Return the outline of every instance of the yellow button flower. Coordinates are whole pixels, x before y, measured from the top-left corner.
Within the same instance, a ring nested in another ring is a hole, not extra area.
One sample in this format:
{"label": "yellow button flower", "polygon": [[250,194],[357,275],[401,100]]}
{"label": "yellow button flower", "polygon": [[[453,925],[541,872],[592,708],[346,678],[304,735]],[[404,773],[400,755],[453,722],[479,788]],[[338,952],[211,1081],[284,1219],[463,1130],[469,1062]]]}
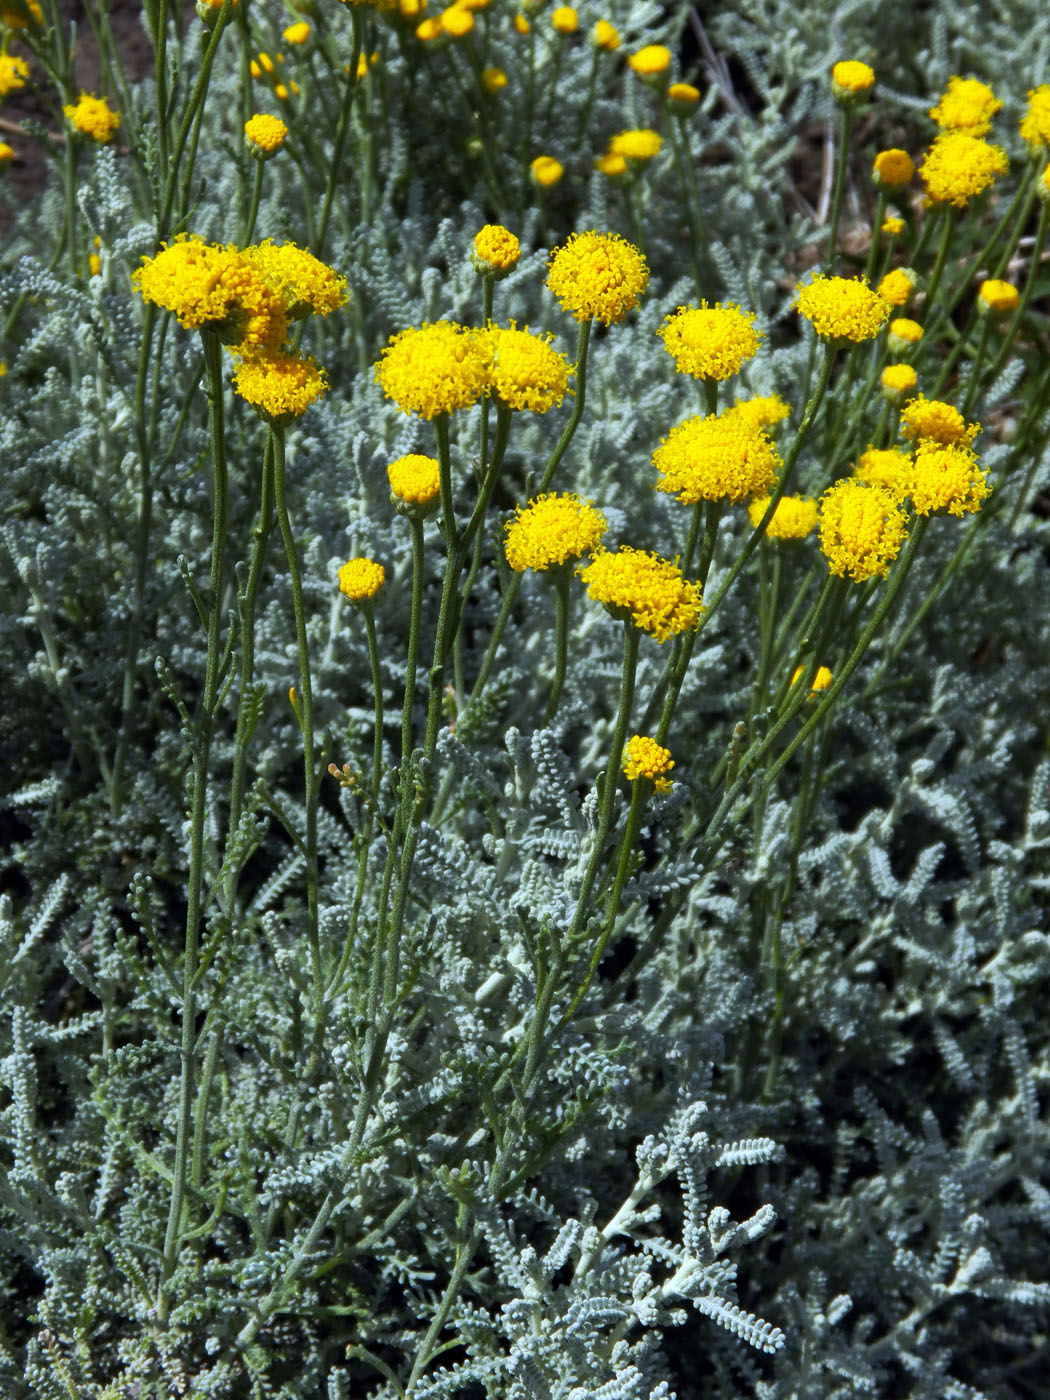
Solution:
{"label": "yellow button flower", "polygon": [[309,39],[312,31],[311,26],[307,21],[303,20],[292,24],[283,30],[283,38],[287,43],[297,46],[304,45]]}
{"label": "yellow button flower", "polygon": [[621,41],[618,31],[608,20],[598,20],[592,34],[592,41],[595,46],[609,52],[613,52],[620,47]]}
{"label": "yellow button flower", "polygon": [[610,138],[609,145],[609,154],[620,157],[626,161],[645,162],[655,157],[662,147],[663,137],[653,129],[632,129],[620,132]]}
{"label": "yellow button flower", "polygon": [[987,85],[975,79],[951,76],[945,92],[928,114],[939,127],[950,130],[961,130],[975,136],[981,136],[989,129],[992,118],[1004,105]]}
{"label": "yellow button flower", "polygon": [[913,366],[902,363],[887,365],[879,378],[884,395],[893,403],[899,403],[913,394],[917,386],[917,374]]}
{"label": "yellow button flower", "polygon": [[[778,502],[773,515],[765,530],[765,537],[774,540],[797,540],[807,537],[817,526],[817,503],[814,499],[784,495]],[[753,500],[748,507],[748,516],[753,529],[757,529],[769,505],[771,495],[765,494]]]}
{"label": "yellow button flower", "polygon": [[288,133],[288,127],[280,118],[267,114],[255,114],[244,124],[245,137],[253,154],[260,155],[264,158],[271,156],[279,150]]}
{"label": "yellow button flower", "polygon": [[887,188],[899,188],[909,184],[915,173],[916,166],[907,151],[899,148],[889,148],[878,153],[873,164],[872,178],[875,183]]}
{"label": "yellow button flower", "polygon": [[638,303],[648,283],[648,270],[644,257],[638,249],[618,235],[590,231],[573,235],[551,255],[546,285],[558,299],[562,307],[579,321],[595,319],[606,325],[620,322]]}
{"label": "yellow button flower", "polygon": [[553,338],[530,333],[527,329],[507,328],[492,325],[476,333],[488,362],[488,380],[490,392],[507,407],[515,411],[528,410],[540,414],[561,403],[568,389],[568,379],[572,369],[568,361],[550,343]]}
{"label": "yellow button flower", "polygon": [[24,87],[29,75],[29,66],[26,60],[18,56],[0,52],[0,97],[5,96]]}
{"label": "yellow button flower", "polygon": [[868,64],[854,60],[844,60],[834,64],[831,77],[832,91],[838,99],[854,99],[870,92],[875,84],[875,72]]}
{"label": "yellow button flower", "polygon": [[916,447],[909,493],[915,512],[920,515],[928,515],[936,511],[944,511],[955,516],[976,512],[991,492],[987,472],[981,468],[977,456],[967,444],[959,441],[947,443],[923,439]]}
{"label": "yellow button flower", "polygon": [[367,557],[357,557],[343,564],[338,571],[339,591],[352,602],[369,602],[374,600],[385,584],[385,571],[383,566]]}
{"label": "yellow button flower", "polygon": [[279,422],[300,416],[328,387],[326,372],[311,359],[291,355],[250,357],[240,362],[233,381],[235,391],[269,420]]}
{"label": "yellow button flower", "polygon": [[666,776],[675,765],[669,750],[662,746],[654,739],[648,736],[634,735],[627,740],[622,758],[622,769],[628,781],[651,780],[657,793],[665,793],[670,790],[673,784]]}
{"label": "yellow button flower", "polygon": [[471,406],[485,394],[488,384],[488,364],[482,347],[477,338],[456,323],[441,321],[402,331],[391,337],[375,367],[375,377],[386,395],[404,412],[417,414],[425,420]]}
{"label": "yellow button flower", "polygon": [[987,279],[980,285],[978,310],[1000,314],[1012,312],[1020,305],[1021,296],[1017,287],[1010,283],[1000,279]]}
{"label": "yellow button flower", "polygon": [[568,6],[562,6],[555,9],[551,15],[551,22],[555,30],[562,35],[570,35],[576,32],[579,24],[577,11],[573,8]]}
{"label": "yellow button flower", "polygon": [[520,242],[517,237],[502,225],[486,224],[476,234],[472,243],[471,256],[477,270],[484,275],[500,277],[507,275],[519,261],[521,254]]}
{"label": "yellow button flower", "polygon": [[120,124],[120,115],[109,107],[107,100],[82,91],[76,104],[63,106],[63,113],[76,131],[91,138],[99,144],[108,142],[114,135]]}
{"label": "yellow button flower", "polygon": [[897,353],[904,353],[915,346],[923,339],[923,329],[920,323],[908,318],[900,317],[892,320],[889,324],[887,342],[889,348]]}
{"label": "yellow button flower", "polygon": [[889,237],[898,237],[905,231],[906,225],[904,220],[900,217],[891,215],[886,217],[882,223],[880,231],[885,235]]}
{"label": "yellow button flower", "polygon": [[[810,694],[814,694],[829,689],[833,678],[831,670],[825,665],[821,665],[816,668],[810,689]],[[791,685],[797,684],[804,674],[805,667],[799,664],[791,675]]]}
{"label": "yellow button flower", "polygon": [[660,643],[684,631],[695,629],[704,610],[700,587],[685,578],[676,564],[655,554],[622,545],[617,551],[597,550],[589,564],[577,570],[592,599],[602,603],[616,616],[651,634]]}
{"label": "yellow button flower", "polygon": [[676,496],[682,504],[693,505],[702,500],[739,502],[750,496],[769,494],[782,461],[775,446],[763,429],[730,410],[724,414],[691,417],[672,429],[653,454],[652,463],[658,474],[657,491]]}
{"label": "yellow button flower", "polygon": [[675,361],[677,370],[701,379],[722,381],[737,373],[743,364],[755,355],[763,335],[754,328],[755,313],[741,311],[740,306],[702,301],[699,307],[690,306],[677,310],[666,318],[658,333]]}
{"label": "yellow button flower", "polygon": [[662,45],[646,45],[628,58],[628,65],[635,74],[644,79],[660,79],[665,75],[670,67],[672,56],[669,49]]}
{"label": "yellow button flower", "polygon": [[930,203],[947,203],[960,208],[991,185],[997,176],[1005,174],[1008,168],[1008,160],[1002,148],[992,145],[980,138],[962,132],[950,131],[936,138],[919,169]]}
{"label": "yellow button flower", "polygon": [[1050,147],[1050,85],[1044,84],[1027,92],[1028,103],[1025,114],[1019,125],[1019,132],[1035,155]]}
{"label": "yellow button flower", "polygon": [[928,439],[944,444],[962,442],[969,444],[980,430],[980,424],[967,424],[958,409],[946,402],[928,399],[922,394],[903,409],[901,415],[901,430],[908,439]]}
{"label": "yellow button flower", "polygon": [[547,155],[542,155],[535,158],[530,164],[530,176],[534,184],[541,188],[549,188],[560,181],[564,173],[564,166],[556,159]]}
{"label": "yellow button flower", "polygon": [[894,268],[882,278],[877,287],[878,294],[893,308],[905,307],[914,294],[918,279],[912,268]]}
{"label": "yellow button flower", "polygon": [[184,328],[212,331],[227,345],[239,347],[243,351],[278,351],[285,338],[287,323],[283,300],[238,248],[204,243],[198,236],[180,234],[151,258],[146,258],[132,276],[132,283],[145,300],[173,312]]}
{"label": "yellow button flower", "polygon": [[242,257],[254,268],[281,294],[289,320],[296,320],[311,314],[326,316],[346,304],[349,295],[345,278],[308,251],[291,242],[276,244],[270,239],[243,249]]}
{"label": "yellow button flower", "polygon": [[408,454],[389,464],[387,471],[391,494],[404,504],[422,506],[428,505],[438,497],[440,490],[440,469],[437,459],[421,454]]}
{"label": "yellow button flower", "polygon": [[899,500],[907,496],[911,481],[913,460],[911,452],[902,448],[877,449],[869,446],[860,456],[854,470],[855,479],[861,482],[886,488]]}
{"label": "yellow button flower", "polygon": [[517,507],[513,518],[506,523],[504,548],[508,564],[516,573],[526,570],[545,571],[593,552],[598,546],[607,527],[605,516],[589,502],[572,493],[559,494],[548,493],[530,500],[525,507]]}
{"label": "yellow button flower", "polygon": [[817,274],[808,285],[797,290],[795,304],[800,314],[810,321],[818,335],[827,339],[841,339],[859,343],[874,337],[886,321],[890,308],[883,298],[862,278],[851,279]]}
{"label": "yellow button flower", "polygon": [[833,575],[861,582],[876,576],[886,576],[907,535],[905,513],[893,493],[881,487],[867,485],[854,479],[845,479],[834,484],[821,499],[819,509],[820,544]]}

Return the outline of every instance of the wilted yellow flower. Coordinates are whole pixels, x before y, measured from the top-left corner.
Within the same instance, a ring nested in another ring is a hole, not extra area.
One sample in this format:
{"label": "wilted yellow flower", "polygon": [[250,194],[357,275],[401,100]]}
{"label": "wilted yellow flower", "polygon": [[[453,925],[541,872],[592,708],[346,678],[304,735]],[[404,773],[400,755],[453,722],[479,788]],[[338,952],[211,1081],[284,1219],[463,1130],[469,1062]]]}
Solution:
{"label": "wilted yellow flower", "polygon": [[375,377],[385,393],[403,411],[428,419],[474,405],[484,394],[488,386],[488,367],[485,352],[477,337],[454,322],[441,321],[404,330],[391,337],[375,367]]}
{"label": "wilted yellow flower", "polygon": [[547,286],[558,299],[563,309],[569,312],[579,321],[595,319],[607,325],[622,321],[629,311],[636,307],[647,285],[648,270],[644,257],[638,249],[618,235],[588,231],[571,235],[565,244],[555,250],[550,259]]}
{"label": "wilted yellow flower", "polygon": [[[817,526],[817,503],[814,499],[784,495],[778,501],[773,515],[765,530],[765,537],[774,540],[797,540],[807,537]],[[769,505],[771,495],[764,494],[752,500],[748,507],[748,516],[753,529],[757,529]]]}
{"label": "wilted yellow flower", "polygon": [[919,169],[930,203],[948,203],[960,208],[991,185],[996,177],[1006,173],[1008,164],[1005,152],[980,138],[961,132],[949,131],[936,138]]}
{"label": "wilted yellow flower", "polygon": [[289,355],[274,356],[253,356],[241,361],[234,376],[233,385],[236,392],[271,421],[279,422],[300,416],[328,387],[327,374],[312,359]]}
{"label": "wilted yellow flower", "polygon": [[781,463],[776,447],[763,429],[731,411],[720,415],[694,416],[673,428],[653,454],[652,463],[660,477],[656,490],[673,495],[683,504],[692,505],[702,500],[738,502],[750,496],[769,493]]}
{"label": "wilted yellow flower", "polygon": [[884,187],[897,188],[907,185],[913,177],[916,167],[909,153],[897,147],[880,151],[876,156],[873,166],[872,177],[875,183]]}
{"label": "wilted yellow flower", "polygon": [[700,587],[685,578],[676,564],[655,554],[627,546],[613,552],[599,548],[588,565],[578,568],[579,577],[587,586],[590,597],[604,604],[616,617],[630,621],[637,627],[650,633],[659,642],[697,626],[704,609]]}
{"label": "wilted yellow flower", "polygon": [[505,524],[505,553],[508,564],[516,573],[528,569],[543,571],[565,564],[569,559],[579,559],[597,548],[607,527],[604,515],[589,502],[572,493],[560,494],[548,493],[534,498],[524,507],[517,506],[514,517]]}
{"label": "wilted yellow flower", "polygon": [[532,334],[525,330],[490,326],[476,333],[488,361],[488,380],[490,391],[507,407],[515,411],[528,410],[541,414],[561,403],[567,391],[571,367],[563,355],[554,350],[550,342],[553,338]]}
{"label": "wilted yellow flower", "polygon": [[675,361],[677,370],[699,378],[722,381],[737,373],[743,364],[755,355],[763,335],[754,328],[755,313],[743,311],[739,306],[701,301],[700,306],[680,308],[666,318],[658,333]]}
{"label": "wilted yellow flower", "polygon": [[675,766],[670,751],[648,736],[634,735],[627,740],[622,758],[622,770],[629,781],[647,779],[653,781],[655,792],[666,793],[674,785],[665,775]]}
{"label": "wilted yellow flower", "polygon": [[797,290],[795,304],[800,314],[810,321],[818,335],[827,339],[843,339],[858,343],[875,337],[887,318],[890,308],[883,298],[862,278],[844,278],[817,274],[808,285]]}
{"label": "wilted yellow flower", "polygon": [[987,472],[981,468],[977,456],[966,443],[959,441],[946,443],[923,439],[916,446],[909,493],[916,514],[925,515],[941,510],[955,516],[976,512],[991,490]]}
{"label": "wilted yellow flower", "polygon": [[903,409],[901,415],[901,428],[904,435],[910,439],[927,439],[946,444],[958,442],[970,443],[980,430],[980,424],[967,424],[958,409],[948,403],[929,399],[921,395]]}
{"label": "wilted yellow flower", "polygon": [[541,188],[548,188],[559,182],[564,174],[564,168],[561,163],[551,156],[542,155],[534,158],[530,165],[530,175],[534,183]]}
{"label": "wilted yellow flower", "polygon": [[406,454],[390,464],[387,469],[388,479],[392,495],[405,504],[425,506],[438,497],[440,490],[440,468],[437,459],[421,454]]}
{"label": "wilted yellow flower", "polygon": [[892,492],[878,486],[869,486],[855,479],[844,479],[834,484],[821,498],[819,509],[820,543],[832,574],[861,583],[874,576],[886,576],[907,535],[905,513]]}
{"label": "wilted yellow flower", "polygon": [[90,137],[99,144],[108,142],[114,135],[120,124],[120,115],[110,108],[105,98],[100,98],[82,91],[76,104],[63,106],[63,113],[77,132]]}
{"label": "wilted yellow flower", "polygon": [[974,136],[981,136],[989,129],[992,118],[1004,105],[987,85],[975,79],[953,76],[948,79],[948,87],[936,105],[927,113],[940,128],[952,130],[963,130]]}
{"label": "wilted yellow flower", "polygon": [[340,592],[352,602],[370,602],[379,594],[385,582],[385,571],[383,566],[367,557],[358,557],[343,564],[338,571],[338,576]]}

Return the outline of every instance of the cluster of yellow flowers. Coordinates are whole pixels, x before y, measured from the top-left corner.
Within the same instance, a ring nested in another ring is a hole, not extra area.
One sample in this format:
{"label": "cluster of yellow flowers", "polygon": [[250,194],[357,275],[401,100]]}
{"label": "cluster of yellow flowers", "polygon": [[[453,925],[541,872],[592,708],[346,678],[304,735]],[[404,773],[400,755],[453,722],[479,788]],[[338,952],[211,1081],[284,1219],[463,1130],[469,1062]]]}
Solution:
{"label": "cluster of yellow flowers", "polygon": [[106,99],[82,92],[76,104],[64,105],[63,112],[75,131],[86,136],[101,144],[110,141],[121,123],[119,114],[110,108]]}
{"label": "cluster of yellow flowers", "polygon": [[664,793],[670,790],[673,784],[665,775],[675,766],[669,750],[649,736],[634,735],[627,740],[622,760],[623,773],[629,781],[652,780],[655,792]]}
{"label": "cluster of yellow flowers", "polygon": [[702,500],[737,503],[753,495],[768,495],[782,463],[777,449],[761,424],[749,420],[745,414],[730,409],[720,414],[690,417],[671,430],[653,454],[652,463],[658,474],[657,491],[676,496],[682,504],[693,505]]}

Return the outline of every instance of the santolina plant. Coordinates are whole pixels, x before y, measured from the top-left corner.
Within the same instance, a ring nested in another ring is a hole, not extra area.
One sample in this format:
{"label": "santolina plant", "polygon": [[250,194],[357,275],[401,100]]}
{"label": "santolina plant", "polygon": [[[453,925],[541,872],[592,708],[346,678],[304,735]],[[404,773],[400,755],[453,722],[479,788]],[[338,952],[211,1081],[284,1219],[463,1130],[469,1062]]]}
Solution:
{"label": "santolina plant", "polygon": [[888,15],[828,3],[718,14],[618,0],[594,9],[492,0],[320,4],[201,0],[194,13],[153,0],[142,8],[150,71],[133,78],[110,7],[88,2],[79,32],[56,0],[5,0],[0,6],[0,189],[32,170],[33,200],[8,199],[0,415],[4,459],[5,836],[0,1015],[0,1391],[16,1400],[171,1396],[424,1400],[608,1400],[1037,1394],[1047,1301],[1047,1045],[1050,663],[1043,480],[1050,435],[1046,337],[1050,20],[1023,0],[1007,26],[964,0],[904,40]]}

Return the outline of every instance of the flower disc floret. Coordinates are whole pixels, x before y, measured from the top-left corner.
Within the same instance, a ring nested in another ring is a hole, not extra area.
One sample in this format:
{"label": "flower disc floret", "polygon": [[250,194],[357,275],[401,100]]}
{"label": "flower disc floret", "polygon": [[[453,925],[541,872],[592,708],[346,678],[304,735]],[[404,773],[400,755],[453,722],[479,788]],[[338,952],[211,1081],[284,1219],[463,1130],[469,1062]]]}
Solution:
{"label": "flower disc floret", "polygon": [[589,231],[572,235],[550,258],[547,286],[558,299],[563,309],[580,321],[595,319],[606,325],[621,322],[638,303],[648,283],[648,268],[642,253],[619,235]]}
{"label": "flower disc floret", "polygon": [[1028,103],[1025,114],[1019,125],[1019,134],[1028,144],[1033,153],[1038,154],[1050,147],[1050,85],[1044,84],[1027,92]]}
{"label": "flower disc floret", "polygon": [[487,224],[475,235],[472,245],[472,258],[477,271],[491,275],[503,276],[510,272],[520,259],[521,253],[520,243],[517,237],[502,225]]}
{"label": "flower disc floret", "polygon": [[427,505],[439,496],[440,488],[440,469],[437,459],[421,454],[406,454],[388,465],[387,474],[392,495],[409,505]]}
{"label": "flower disc floret", "polygon": [[981,467],[977,455],[963,442],[942,443],[924,439],[916,446],[909,493],[913,507],[918,515],[928,515],[937,510],[956,516],[976,512],[991,492],[987,472]]}
{"label": "flower disc floret", "polygon": [[[784,495],[778,502],[765,532],[766,538],[777,540],[797,540],[807,537],[817,526],[817,503],[814,499]],[[748,507],[748,516],[753,529],[757,529],[769,505],[771,496],[763,495],[753,500]]]}
{"label": "flower disc floret", "polygon": [[782,462],[776,447],[763,429],[730,410],[724,414],[691,417],[672,429],[653,454],[652,463],[660,478],[656,487],[658,491],[676,496],[682,504],[693,505],[701,500],[739,502],[750,496],[769,493]]}
{"label": "flower disc floret", "polygon": [[939,127],[948,130],[963,130],[974,136],[981,136],[989,129],[992,118],[1003,106],[990,87],[976,79],[951,76],[945,92],[928,114]]}
{"label": "flower disc floret", "polygon": [[488,386],[488,364],[484,349],[478,338],[454,322],[440,321],[404,330],[391,337],[375,367],[375,377],[386,395],[404,412],[417,414],[425,420],[471,406],[484,395]]}
{"label": "flower disc floret", "polygon": [[75,130],[101,144],[110,141],[120,124],[120,115],[109,107],[107,100],[82,91],[76,104],[63,106],[63,112]]}
{"label": "flower disc floret", "polygon": [[568,389],[568,379],[572,369],[566,358],[551,346],[551,338],[533,334],[527,330],[490,326],[477,334],[487,356],[490,391],[507,407],[515,411],[528,410],[541,414],[561,403]]}
{"label": "flower disc floret", "polygon": [[514,517],[505,524],[505,554],[509,565],[516,573],[528,569],[544,571],[591,553],[598,547],[607,527],[605,516],[589,502],[572,493],[559,494],[549,493],[534,498],[524,507],[517,507]]}
{"label": "flower disc floret", "polygon": [[624,774],[629,781],[647,779],[653,781],[655,792],[664,793],[670,790],[672,783],[666,776],[675,765],[669,750],[662,746],[650,736],[633,735],[626,743],[622,759],[622,767]]}
{"label": "flower disc floret", "polygon": [[743,364],[756,353],[763,335],[754,328],[755,313],[741,311],[739,306],[701,301],[700,306],[681,308],[666,318],[658,333],[675,361],[677,370],[699,378],[722,381],[737,373]]}
{"label": "flower disc floret", "polygon": [[866,485],[854,479],[845,479],[836,483],[822,496],[819,507],[820,546],[833,575],[861,582],[876,576],[886,576],[907,535],[905,513],[895,496],[886,488]]}
{"label": "flower disc floret", "polygon": [[958,409],[945,402],[928,399],[921,394],[901,411],[901,428],[904,436],[910,439],[925,439],[945,444],[959,442],[970,443],[980,430],[980,425],[975,423],[967,424]]}
{"label": "flower disc floret", "polygon": [[963,132],[949,131],[936,138],[919,169],[929,202],[949,204],[961,208],[991,185],[997,176],[1005,174],[1008,168],[1008,160],[1004,151],[982,139]]}
{"label": "flower disc floret", "polygon": [[343,564],[338,571],[338,576],[340,592],[352,602],[364,602],[373,600],[381,590],[385,581],[385,571],[383,566],[367,557],[357,557]]}
{"label": "flower disc floret", "polygon": [[874,338],[885,322],[890,312],[889,304],[862,278],[846,278],[817,274],[809,284],[796,290],[795,304],[800,314],[810,321],[818,335],[826,339],[840,339],[858,343]]}
{"label": "flower disc floret", "polygon": [[614,616],[629,620],[637,627],[648,632],[659,642],[698,626],[704,608],[700,586],[684,578],[676,563],[652,553],[623,545],[618,551],[597,550],[589,564],[577,570],[582,581],[587,585],[589,596],[607,606]]}
{"label": "flower disc floret", "polygon": [[240,362],[233,381],[236,392],[271,421],[278,422],[301,416],[306,410],[328,387],[326,372],[311,359],[288,355],[251,357]]}

